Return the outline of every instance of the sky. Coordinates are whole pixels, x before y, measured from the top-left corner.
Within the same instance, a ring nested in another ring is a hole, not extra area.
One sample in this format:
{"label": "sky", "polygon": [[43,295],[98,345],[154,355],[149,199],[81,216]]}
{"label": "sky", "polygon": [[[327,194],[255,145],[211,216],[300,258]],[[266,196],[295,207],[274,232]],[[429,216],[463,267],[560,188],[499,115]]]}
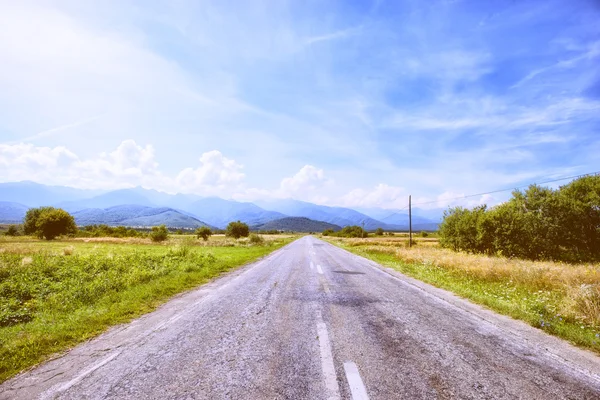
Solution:
{"label": "sky", "polygon": [[[600,4],[597,0],[483,1],[478,0],[310,1],[234,1],[0,0],[0,182],[29,180],[45,184],[105,190],[139,186],[174,193],[192,193],[246,201],[288,197],[329,205],[395,208],[406,206],[408,194],[426,209],[461,202],[456,197],[600,171]],[[461,205],[492,204],[505,200],[510,192],[468,198]]]}

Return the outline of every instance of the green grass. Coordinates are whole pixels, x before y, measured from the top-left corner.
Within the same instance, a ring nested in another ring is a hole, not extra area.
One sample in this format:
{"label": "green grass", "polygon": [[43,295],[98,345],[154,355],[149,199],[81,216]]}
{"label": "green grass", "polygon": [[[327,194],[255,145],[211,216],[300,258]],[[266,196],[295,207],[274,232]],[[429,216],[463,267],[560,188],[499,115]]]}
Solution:
{"label": "green grass", "polygon": [[[65,350],[102,332],[112,325],[123,323],[152,310],[176,294],[204,283],[223,273],[264,256],[290,242],[292,238],[272,240],[261,246],[242,245],[225,247],[211,247],[183,242],[172,242],[166,245],[65,242],[41,242],[26,238],[0,242],[0,381],[4,381],[20,371],[38,363],[54,353]],[[71,255],[65,255],[64,248],[69,248]]]}
{"label": "green grass", "polygon": [[568,309],[572,301],[569,291],[558,286],[544,287],[533,281],[508,279],[491,273],[484,274],[454,266],[450,267],[433,262],[407,262],[389,251],[337,241],[329,241],[347,250],[434,286],[450,291],[497,312],[523,321],[550,334],[557,336],[581,347],[600,353],[600,327],[589,320],[564,311]]}

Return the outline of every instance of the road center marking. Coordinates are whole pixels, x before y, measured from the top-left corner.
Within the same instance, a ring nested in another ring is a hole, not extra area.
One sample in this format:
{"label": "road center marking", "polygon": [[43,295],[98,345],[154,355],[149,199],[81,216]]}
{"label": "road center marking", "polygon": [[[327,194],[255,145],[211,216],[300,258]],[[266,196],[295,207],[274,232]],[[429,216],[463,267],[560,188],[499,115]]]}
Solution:
{"label": "road center marking", "polygon": [[323,269],[322,271],[321,265],[317,265],[317,270],[319,274],[323,274]]}
{"label": "road center marking", "polygon": [[312,261],[310,263],[310,269],[313,270],[314,270],[314,265]]}
{"label": "road center marking", "polygon": [[322,368],[328,400],[335,400],[340,399],[339,387],[332,354],[331,345],[329,338],[327,327],[323,321],[321,313],[317,311],[317,331],[319,340]]}
{"label": "road center marking", "polygon": [[361,378],[357,367],[355,363],[349,361],[344,363],[344,368],[349,385],[352,397],[353,400],[369,400],[368,394]]}

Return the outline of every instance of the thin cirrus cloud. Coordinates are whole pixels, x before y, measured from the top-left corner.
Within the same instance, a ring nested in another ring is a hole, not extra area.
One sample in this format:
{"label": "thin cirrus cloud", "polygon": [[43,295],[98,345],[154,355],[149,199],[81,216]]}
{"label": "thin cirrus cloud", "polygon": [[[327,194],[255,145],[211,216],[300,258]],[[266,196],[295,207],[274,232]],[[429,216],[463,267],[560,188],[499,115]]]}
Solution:
{"label": "thin cirrus cloud", "polygon": [[170,191],[248,199],[289,196],[333,205],[399,207],[410,193],[423,201],[451,201],[444,193],[477,193],[539,181],[546,178],[594,172],[600,145],[597,130],[600,123],[600,75],[596,72],[600,54],[599,10],[592,1],[413,2],[409,1],[358,3],[237,2],[191,1],[140,4],[133,1],[108,1],[92,5],[61,0],[53,1],[3,2],[0,18],[0,163],[3,181],[26,179],[78,187],[118,188],[139,185]]}

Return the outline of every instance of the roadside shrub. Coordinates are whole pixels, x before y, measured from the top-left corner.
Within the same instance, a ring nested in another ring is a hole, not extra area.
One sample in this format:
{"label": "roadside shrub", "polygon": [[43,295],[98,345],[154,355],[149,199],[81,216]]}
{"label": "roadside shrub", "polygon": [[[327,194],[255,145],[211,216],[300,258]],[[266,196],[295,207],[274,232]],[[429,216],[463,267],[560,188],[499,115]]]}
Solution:
{"label": "roadside shrub", "polygon": [[425,238],[429,236],[429,233],[425,231],[421,231],[420,233],[420,237],[421,237]]}
{"label": "roadside shrub", "polygon": [[167,240],[169,236],[168,231],[165,225],[159,225],[161,226],[156,226],[152,227],[152,231],[150,232],[149,236],[153,242],[161,242]]}
{"label": "roadside shrub", "polygon": [[212,232],[210,228],[206,226],[202,227],[200,227],[196,229],[195,233],[197,238],[201,238],[205,241],[207,241],[212,234]]}
{"label": "roadside shrub", "polygon": [[34,235],[41,239],[51,240],[61,235],[73,234],[77,232],[77,227],[74,219],[69,213],[62,209],[51,207],[30,208],[26,214],[23,225],[25,234]]}
{"label": "roadside shrub", "polygon": [[369,235],[368,234],[362,227],[358,226],[347,226],[337,233],[337,236],[353,238],[365,238]]}
{"label": "roadside shrub", "polygon": [[249,235],[249,242],[254,245],[260,245],[264,244],[264,238],[257,234],[253,233]]}
{"label": "roadside shrub", "polygon": [[383,236],[384,234],[384,230],[380,227],[375,230],[375,235],[379,236]]}
{"label": "roadside shrub", "polygon": [[241,237],[249,237],[249,226],[241,221],[236,222],[230,222],[226,229],[226,236],[231,237],[237,239]]}
{"label": "roadside shrub", "polygon": [[335,234],[335,232],[331,229],[327,229],[323,231],[322,235],[325,236],[331,236]]}
{"label": "roadside shrub", "polygon": [[445,212],[439,232],[441,246],[455,250],[536,260],[557,260],[571,262],[600,261],[600,181],[600,176],[587,176],[575,180],[557,190],[532,185],[525,191],[514,191],[511,200],[489,209],[485,206],[480,206],[470,210],[460,207],[452,208]]}
{"label": "roadside shrub", "polygon": [[167,254],[169,256],[179,258],[185,258],[189,256],[191,251],[192,251],[191,246],[185,243],[181,244],[180,244],[170,247]]}
{"label": "roadside shrub", "polygon": [[137,237],[142,237],[147,234],[132,228],[128,228],[123,226],[112,227],[105,224],[101,224],[99,225],[89,225],[85,226],[78,231],[77,236],[80,237],[112,237],[116,238]]}
{"label": "roadside shrub", "polygon": [[17,226],[15,225],[10,225],[5,233],[6,236],[17,236],[19,235],[19,231]]}

